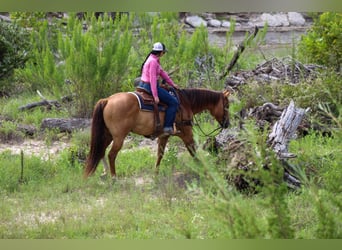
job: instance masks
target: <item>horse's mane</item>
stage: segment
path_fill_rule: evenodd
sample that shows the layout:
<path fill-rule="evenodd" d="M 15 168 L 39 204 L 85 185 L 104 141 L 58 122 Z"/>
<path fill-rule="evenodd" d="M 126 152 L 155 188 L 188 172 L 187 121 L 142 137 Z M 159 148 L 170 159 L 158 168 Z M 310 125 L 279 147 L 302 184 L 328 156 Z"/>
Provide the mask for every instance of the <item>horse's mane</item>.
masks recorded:
<path fill-rule="evenodd" d="M 216 105 L 219 102 L 222 92 L 205 89 L 197 88 L 189 88 L 187 89 L 183 89 L 182 88 L 181 93 L 185 95 L 188 100 L 191 107 L 195 109 L 212 104 Z"/>

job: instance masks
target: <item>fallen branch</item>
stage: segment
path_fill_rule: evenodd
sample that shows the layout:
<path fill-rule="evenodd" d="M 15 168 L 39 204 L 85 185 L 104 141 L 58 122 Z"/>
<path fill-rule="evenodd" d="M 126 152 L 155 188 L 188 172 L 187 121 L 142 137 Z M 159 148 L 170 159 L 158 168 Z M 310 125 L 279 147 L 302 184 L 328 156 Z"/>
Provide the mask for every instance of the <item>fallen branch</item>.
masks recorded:
<path fill-rule="evenodd" d="M 48 100 L 41 94 L 39 90 L 37 90 L 37 94 L 44 100 L 41 101 L 32 103 L 19 107 L 19 110 L 22 111 L 32 109 L 36 107 L 45 106 L 47 106 L 48 109 L 51 109 L 53 105 L 54 106 L 60 109 L 61 105 L 58 101 L 54 100 Z"/>
<path fill-rule="evenodd" d="M 235 65 L 243 51 L 245 50 L 245 46 L 247 43 L 248 45 L 250 41 L 255 38 L 259 30 L 257 26 L 255 26 L 255 29 L 253 33 L 246 39 L 239 44 L 238 48 L 234 54 L 232 59 L 228 65 L 226 70 L 219 78 L 219 80 L 221 80 L 228 75 L 228 74 L 232 69 Z"/>

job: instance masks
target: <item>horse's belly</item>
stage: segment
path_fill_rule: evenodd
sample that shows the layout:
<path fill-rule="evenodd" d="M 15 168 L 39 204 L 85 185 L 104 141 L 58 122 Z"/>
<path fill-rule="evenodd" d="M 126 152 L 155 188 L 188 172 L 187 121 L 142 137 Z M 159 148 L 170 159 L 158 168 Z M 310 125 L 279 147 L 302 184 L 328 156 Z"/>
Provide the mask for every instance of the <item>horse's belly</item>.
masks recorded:
<path fill-rule="evenodd" d="M 154 113 L 152 112 L 144 111 L 140 111 L 138 116 L 137 116 L 135 125 L 132 130 L 132 132 L 142 135 L 147 135 L 145 136 L 152 135 L 155 131 L 155 120 Z M 163 124 L 165 113 L 161 112 L 163 113 L 160 113 L 160 120 L 162 127 L 163 125 Z"/>

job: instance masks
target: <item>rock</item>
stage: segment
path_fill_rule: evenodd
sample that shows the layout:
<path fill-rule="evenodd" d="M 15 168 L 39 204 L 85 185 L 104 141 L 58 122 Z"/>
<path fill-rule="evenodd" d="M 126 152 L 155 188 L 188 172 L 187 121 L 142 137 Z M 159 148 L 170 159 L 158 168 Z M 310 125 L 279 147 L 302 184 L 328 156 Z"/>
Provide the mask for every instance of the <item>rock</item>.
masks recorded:
<path fill-rule="evenodd" d="M 287 14 L 281 13 L 282 14 L 277 14 L 276 13 L 275 18 L 278 19 L 281 24 L 281 26 L 285 26 L 286 27 L 290 25 Z"/>
<path fill-rule="evenodd" d="M 9 17 L 2 15 L 0 15 L 0 20 L 7 22 L 11 22 L 11 19 Z"/>
<path fill-rule="evenodd" d="M 223 21 L 221 25 L 221 26 L 225 28 L 229 28 L 231 25 L 232 24 L 228 21 Z"/>
<path fill-rule="evenodd" d="M 288 18 L 290 25 L 299 26 L 303 26 L 305 24 L 305 20 L 302 14 L 301 14 L 297 12 L 288 12 Z"/>
<path fill-rule="evenodd" d="M 278 27 L 282 25 L 281 21 L 277 19 L 278 18 L 274 15 L 267 13 L 263 13 L 260 17 L 261 22 L 266 23 L 267 23 L 269 27 Z"/>
<path fill-rule="evenodd" d="M 207 24 L 209 25 L 207 26 L 214 27 L 220 27 L 221 25 L 221 21 L 220 21 L 216 19 L 210 19 Z"/>
<path fill-rule="evenodd" d="M 200 27 L 202 25 L 205 27 L 207 27 L 207 22 L 200 17 L 198 16 L 188 16 L 187 18 L 186 16 L 185 22 L 191 26 L 195 28 L 196 27 Z"/>

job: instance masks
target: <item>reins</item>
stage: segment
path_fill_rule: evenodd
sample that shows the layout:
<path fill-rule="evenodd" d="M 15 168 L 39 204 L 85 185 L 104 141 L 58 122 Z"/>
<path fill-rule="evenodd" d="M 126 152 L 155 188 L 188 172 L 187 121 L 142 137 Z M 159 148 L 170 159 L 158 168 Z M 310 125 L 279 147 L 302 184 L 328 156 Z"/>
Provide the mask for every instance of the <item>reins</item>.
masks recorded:
<path fill-rule="evenodd" d="M 206 137 L 213 136 L 212 134 L 219 130 L 220 130 L 219 132 L 214 135 L 215 136 L 216 136 L 224 129 L 221 126 L 216 128 L 212 131 L 210 133 L 206 133 L 204 132 L 196 118 L 195 114 L 193 117 L 195 121 L 194 125 L 196 125 L 199 129 L 202 134 L 203 135 L 199 135 L 202 137 Z"/>

